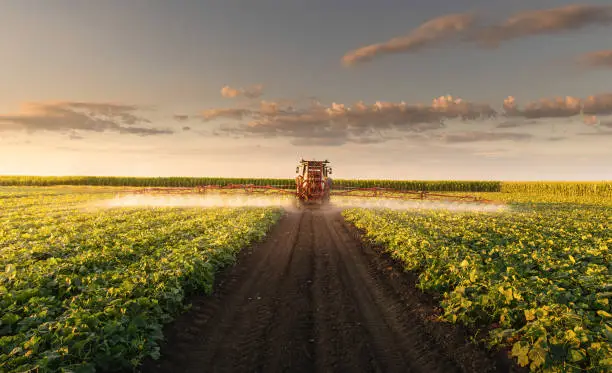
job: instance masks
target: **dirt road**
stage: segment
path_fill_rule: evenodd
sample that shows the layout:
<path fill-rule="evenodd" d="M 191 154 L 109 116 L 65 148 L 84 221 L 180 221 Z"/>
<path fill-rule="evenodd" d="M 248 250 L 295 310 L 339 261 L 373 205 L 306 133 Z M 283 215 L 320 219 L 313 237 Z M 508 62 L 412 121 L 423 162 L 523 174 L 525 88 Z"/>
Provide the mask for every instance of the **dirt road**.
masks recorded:
<path fill-rule="evenodd" d="M 434 303 L 414 288 L 414 280 L 391 263 L 389 259 L 361 245 L 356 232 L 344 222 L 338 211 L 306 211 L 302 213 L 288 213 L 272 231 L 265 241 L 242 254 L 238 264 L 227 272 L 213 297 L 198 297 L 193 300 L 193 309 L 182 316 L 167 329 L 168 343 L 162 347 L 161 361 L 147 361 L 142 368 L 143 372 L 471 372 L 507 371 L 501 360 L 491 358 L 480 349 L 469 344 L 459 329 L 432 320 Z"/>

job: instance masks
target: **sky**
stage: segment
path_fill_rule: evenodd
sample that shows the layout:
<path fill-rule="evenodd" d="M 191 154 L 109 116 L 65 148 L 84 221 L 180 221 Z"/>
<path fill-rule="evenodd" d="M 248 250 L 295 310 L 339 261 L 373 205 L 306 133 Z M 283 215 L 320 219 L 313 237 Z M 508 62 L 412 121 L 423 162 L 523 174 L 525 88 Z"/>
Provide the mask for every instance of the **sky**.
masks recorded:
<path fill-rule="evenodd" d="M 58 175 L 292 177 L 299 158 L 330 160 L 336 178 L 527 180 L 612 180 L 612 6 L 608 0 L 577 2 L 558 0 L 427 0 L 349 0 L 322 1 L 272 0 L 176 1 L 148 0 L 77 2 L 65 0 L 0 0 L 0 175 Z"/>

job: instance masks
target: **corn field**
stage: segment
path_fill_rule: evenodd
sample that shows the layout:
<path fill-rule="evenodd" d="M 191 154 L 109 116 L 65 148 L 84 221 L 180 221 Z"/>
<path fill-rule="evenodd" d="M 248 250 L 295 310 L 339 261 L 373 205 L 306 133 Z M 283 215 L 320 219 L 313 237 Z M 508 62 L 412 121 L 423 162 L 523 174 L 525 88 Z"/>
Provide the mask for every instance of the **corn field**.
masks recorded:
<path fill-rule="evenodd" d="M 507 193 L 545 194 L 553 196 L 589 196 L 612 197 L 612 181 L 603 182 L 502 182 L 500 192 Z"/>
<path fill-rule="evenodd" d="M 454 181 L 450 180 L 432 181 L 408 180 L 344 179 L 334 179 L 334 188 L 361 188 L 378 187 L 402 190 L 413 190 L 439 192 L 490 192 L 536 194 L 544 194 L 552 196 L 589 196 L 612 197 L 612 181 L 588 182 L 523 182 L 481 181 Z M 295 188 L 295 179 L 267 178 L 237 178 L 205 177 L 115 177 L 79 176 L 0 176 L 0 186 L 45 186 L 68 185 L 111 186 L 151 187 L 194 187 L 202 185 L 217 185 L 221 186 L 232 184 L 270 185 L 278 188 L 291 189 Z"/>

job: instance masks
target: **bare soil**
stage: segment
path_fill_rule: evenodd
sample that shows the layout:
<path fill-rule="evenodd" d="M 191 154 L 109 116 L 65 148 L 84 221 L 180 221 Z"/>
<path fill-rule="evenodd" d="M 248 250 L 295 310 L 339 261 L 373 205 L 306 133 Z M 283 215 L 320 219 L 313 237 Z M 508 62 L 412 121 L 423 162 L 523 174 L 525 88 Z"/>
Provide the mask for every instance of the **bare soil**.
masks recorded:
<path fill-rule="evenodd" d="M 337 210 L 307 210 L 302 212 L 288 212 L 272 230 L 265 241 L 241 252 L 238 263 L 220 275 L 215 292 L 212 296 L 195 296 L 191 300 L 193 307 L 165 329 L 167 341 L 161 350 L 162 355 L 159 361 L 147 360 L 140 369 L 144 372 L 437 372 L 505 372 L 520 371 L 502 355 L 494 355 L 470 343 L 466 332 L 458 327 L 436 321 L 436 301 L 415 288 L 415 278 L 375 248 L 361 243 L 359 232 L 344 221 Z"/>

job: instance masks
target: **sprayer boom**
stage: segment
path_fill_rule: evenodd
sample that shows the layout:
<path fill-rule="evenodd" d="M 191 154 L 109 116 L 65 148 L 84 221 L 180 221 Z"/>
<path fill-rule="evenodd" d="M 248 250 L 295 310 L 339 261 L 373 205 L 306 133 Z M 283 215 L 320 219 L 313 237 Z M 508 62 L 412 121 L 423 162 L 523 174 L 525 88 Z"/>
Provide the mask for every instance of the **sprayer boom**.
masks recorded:
<path fill-rule="evenodd" d="M 423 190 L 407 190 L 377 187 L 359 188 L 346 187 L 339 185 L 333 185 L 331 177 L 332 171 L 328 160 L 321 161 L 301 159 L 296 169 L 295 187 L 288 190 L 288 186 L 272 185 L 239 184 L 217 185 L 203 185 L 192 188 L 148 188 L 135 190 L 136 193 L 167 193 L 171 194 L 192 193 L 203 193 L 270 194 L 278 194 L 294 196 L 295 203 L 298 207 L 315 206 L 324 206 L 329 205 L 332 196 L 341 197 L 339 196 L 362 198 L 377 198 L 409 200 L 423 200 L 461 202 L 495 203 L 492 201 L 469 195 L 455 195 L 439 193 L 433 193 Z"/>

